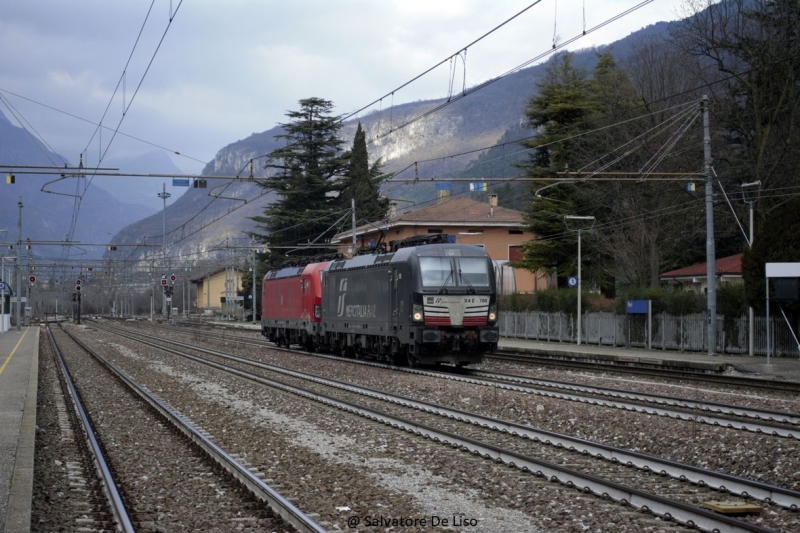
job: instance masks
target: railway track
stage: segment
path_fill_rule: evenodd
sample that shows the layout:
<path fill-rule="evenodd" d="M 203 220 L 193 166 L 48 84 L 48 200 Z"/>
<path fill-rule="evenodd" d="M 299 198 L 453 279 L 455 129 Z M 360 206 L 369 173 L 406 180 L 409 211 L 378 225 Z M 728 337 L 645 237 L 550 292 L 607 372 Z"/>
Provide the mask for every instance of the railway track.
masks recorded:
<path fill-rule="evenodd" d="M 611 372 L 622 374 L 678 380 L 694 383 L 704 383 L 744 389 L 800 394 L 800 382 L 721 375 L 702 372 L 694 372 L 673 370 L 662 367 L 654 368 L 637 367 L 599 362 L 595 362 L 587 359 L 573 360 L 562 357 L 554 357 L 498 351 L 492 354 L 487 355 L 487 359 L 506 362 L 511 362 L 524 364 L 604 373 Z"/>
<path fill-rule="evenodd" d="M 54 527 L 78 527 L 85 531 L 105 531 L 114 529 L 123 532 L 130 532 L 134 530 L 104 455 L 95 436 L 95 432 L 49 329 L 47 333 L 49 343 L 43 343 L 42 371 L 49 375 L 50 390 L 42 391 L 55 408 L 55 420 L 49 424 L 41 423 L 49 429 L 37 437 L 37 457 L 46 456 L 60 471 L 49 487 L 38 487 L 37 493 L 48 488 L 54 492 L 51 502 L 37 501 L 35 497 L 32 512 L 35 531 L 40 526 L 50 531 Z M 35 467 L 40 469 L 45 466 L 40 463 Z M 56 515 L 59 523 L 54 525 Z"/>
<path fill-rule="evenodd" d="M 415 368 L 391 367 L 398 371 L 431 376 L 492 387 L 499 387 L 524 393 L 649 414 L 717 426 L 793 439 L 800 439 L 800 415 L 795 413 L 744 407 L 716 402 L 697 401 L 680 397 L 652 394 L 533 378 L 508 374 L 470 369 L 448 372 Z M 235 342 L 242 345 L 274 349 L 279 349 L 267 341 L 235 335 L 222 335 L 222 341 Z M 317 357 L 332 358 L 356 364 L 386 367 L 384 363 L 340 358 L 323 354 L 312 354 Z M 221 338 L 211 333 L 190 332 L 197 338 Z"/>
<path fill-rule="evenodd" d="M 115 328 L 115 332 L 164 349 L 165 341 L 177 348 L 165 348 L 170 352 L 259 383 L 285 391 L 442 441 L 494 460 L 499 460 L 599 495 L 606 495 L 668 518 L 709 531 L 748 530 L 763 526 L 740 521 L 713 525 L 713 519 L 695 506 L 702 500 L 714 497 L 712 487 L 762 500 L 764 505 L 797 510 L 800 494 L 748 480 L 675 463 L 532 428 L 386 393 L 253 361 L 240 357 L 166 339 L 146 340 L 139 334 L 124 333 Z M 646 490 L 635 489 L 622 483 L 632 479 L 630 464 L 647 480 L 636 479 Z M 281 381 L 240 369 L 245 365 L 272 374 L 281 374 Z M 236 363 L 237 368 L 198 357 L 195 352 Z M 796 513 L 785 511 L 783 518 L 797 526 Z M 551 444 L 544 453 L 539 443 Z M 311 390 L 319 385 L 325 391 Z M 666 492 L 668 497 L 653 495 Z M 181 350 L 191 350 L 194 355 Z"/>
<path fill-rule="evenodd" d="M 67 332 L 57 332 L 52 336 L 54 350 L 60 351 L 58 344 L 67 344 L 73 353 L 78 346 L 87 356 L 72 355 L 66 358 L 66 368 L 80 376 L 75 394 L 88 397 L 88 417 L 99 420 L 97 431 L 104 449 L 111 450 L 109 469 L 123 486 L 120 501 L 126 501 L 131 521 L 139 531 L 208 528 L 223 530 L 236 530 L 238 525 L 246 525 L 256 531 L 296 531 L 320 533 L 325 530 L 232 456 L 226 452 L 172 409 L 95 351 Z M 189 493 L 191 506 L 185 505 Z M 259 502 L 267 502 L 269 509 Z"/>
<path fill-rule="evenodd" d="M 694 383 L 703 383 L 732 388 L 770 392 L 781 392 L 795 395 L 800 394 L 800 382 L 713 374 L 708 373 L 672 370 L 661 366 L 655 368 L 598 362 L 587 359 L 574 360 L 566 358 L 500 351 L 485 356 L 489 360 L 520 363 L 530 365 L 604 373 L 612 372 L 622 374 L 661 379 L 679 380 Z M 247 333 L 236 334 L 233 327 L 211 325 L 206 322 L 186 321 L 179 324 L 181 327 L 194 330 L 203 335 L 214 336 L 222 332 L 226 337 L 233 339 L 238 336 L 246 338 Z M 174 327 L 151 325 L 153 327 L 176 330 Z M 272 346 L 272 344 L 262 340 L 263 345 Z M 258 339 L 248 339 L 255 343 Z"/>

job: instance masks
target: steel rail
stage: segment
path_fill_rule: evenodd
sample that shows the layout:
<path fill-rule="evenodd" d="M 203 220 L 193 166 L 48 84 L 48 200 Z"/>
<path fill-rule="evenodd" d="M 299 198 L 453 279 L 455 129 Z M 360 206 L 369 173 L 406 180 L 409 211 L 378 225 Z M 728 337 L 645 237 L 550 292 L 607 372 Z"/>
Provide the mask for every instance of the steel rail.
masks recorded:
<path fill-rule="evenodd" d="M 472 369 L 466 371 L 471 375 L 480 376 L 500 380 L 581 392 L 625 399 L 642 401 L 662 405 L 669 405 L 689 409 L 696 409 L 717 413 L 796 425 L 800 425 L 800 415 L 789 412 L 766 410 L 706 401 L 700 401 L 650 393 L 626 391 L 596 386 L 571 383 L 502 373 L 498 373 Z"/>
<path fill-rule="evenodd" d="M 285 521 L 303 533 L 326 533 L 326 530 L 309 517 L 231 456 L 156 397 L 148 392 L 123 371 L 64 329 L 63 331 L 79 346 L 94 357 L 139 396 L 188 438 L 202 449 L 216 462 L 245 486 L 258 498 L 264 501 Z"/>
<path fill-rule="evenodd" d="M 737 376 L 724 376 L 700 372 L 682 371 L 660 367 L 654 369 L 652 365 L 646 366 L 631 366 L 631 360 L 620 361 L 624 364 L 615 364 L 611 361 L 600 363 L 593 362 L 587 358 L 570 357 L 568 353 L 563 356 L 551 356 L 529 353 L 525 355 L 500 351 L 485 356 L 491 359 L 513 361 L 525 364 L 538 364 L 604 372 L 612 371 L 621 373 L 663 378 L 664 377 L 736 387 L 756 388 L 773 391 L 800 393 L 800 382 L 783 381 Z"/>
<path fill-rule="evenodd" d="M 319 393 L 313 392 L 230 367 L 159 345 L 154 342 L 137 338 L 133 340 L 200 363 L 236 376 L 348 412 L 464 450 L 486 458 L 507 464 L 577 489 L 633 506 L 661 517 L 711 533 L 730 533 L 749 532 L 765 533 L 774 531 L 754 524 L 744 522 L 697 507 L 670 499 L 566 467 L 521 454 L 490 444 L 377 411 Z M 183 344 L 165 339 L 159 339 L 177 345 Z M 124 336 L 133 336 L 129 331 Z M 208 352 L 213 350 L 199 349 Z"/>
<path fill-rule="evenodd" d="M 704 484 L 715 489 L 771 503 L 795 511 L 800 510 L 800 492 L 728 474 L 684 464 L 678 462 L 570 436 L 443 406 L 428 402 L 352 384 L 299 371 L 247 359 L 239 356 L 166 339 L 159 339 L 178 346 L 204 352 L 211 355 L 269 371 L 301 379 L 454 419 L 537 441 L 635 467 L 645 471 L 653 471 L 695 484 Z M 166 348 L 154 342 L 139 339 L 140 334 L 128 334 L 114 333 L 205 364 L 204 360 L 177 350 Z"/>
<path fill-rule="evenodd" d="M 513 376 L 518 382 L 488 381 L 462 374 L 434 371 L 416 368 L 390 367 L 395 370 L 484 386 L 493 386 L 510 390 L 605 407 L 620 409 L 688 421 L 698 422 L 710 425 L 786 438 L 800 439 L 800 427 L 792 429 L 758 422 L 744 421 L 693 412 L 692 413 L 655 406 L 646 405 L 654 402 L 645 398 L 659 396 L 620 391 L 621 399 L 609 399 L 587 396 L 586 393 L 552 390 L 533 384 L 524 383 L 523 380 L 538 381 L 534 378 L 527 378 L 520 376 Z M 760 420 L 771 420 L 780 415 L 784 419 L 775 421 L 798 425 L 800 421 L 795 414 L 789 413 L 728 406 L 729 411 L 740 409 L 747 412 L 751 415 L 739 415 Z M 725 404 L 685 400 L 688 405 L 680 407 L 687 409 L 701 409 L 713 412 Z M 357 361 L 321 354 L 313 354 L 313 356 L 385 368 L 388 366 L 377 362 Z M 234 342 L 256 345 L 264 345 L 253 339 L 238 339 Z M 593 387 L 569 384 L 578 389 L 590 389 Z M 483 372 L 467 369 L 468 374 Z M 644 405 L 630 402 L 639 399 Z M 168 339 L 161 338 L 166 342 L 175 342 Z M 764 416 L 756 416 L 757 412 L 761 412 Z M 702 408 L 703 405 L 714 406 Z M 792 418 L 798 422 L 791 422 Z"/>
<path fill-rule="evenodd" d="M 113 477 L 95 435 L 94 430 L 83 406 L 79 395 L 50 329 L 47 324 L 48 337 L 61 375 L 67 387 L 69 396 L 71 397 L 73 406 L 82 426 L 83 433 L 91 453 L 94 466 L 103 488 L 104 493 L 108 502 L 110 511 L 116 524 L 116 530 L 125 533 L 131 533 L 136 532 L 134 528 Z"/>

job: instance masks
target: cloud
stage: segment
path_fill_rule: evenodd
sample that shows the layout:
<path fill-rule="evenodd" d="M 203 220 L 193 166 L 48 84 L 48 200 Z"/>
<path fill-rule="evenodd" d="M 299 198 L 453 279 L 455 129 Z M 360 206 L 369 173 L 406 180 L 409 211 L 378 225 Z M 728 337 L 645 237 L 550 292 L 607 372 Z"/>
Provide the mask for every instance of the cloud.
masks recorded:
<path fill-rule="evenodd" d="M 122 131 L 207 161 L 224 145 L 284 121 L 286 110 L 296 109 L 298 100 L 314 95 L 334 101 L 338 113 L 350 112 L 384 95 L 459 50 L 531 3 L 519 0 L 471 0 L 452 2 L 421 0 L 295 0 L 286 3 L 275 0 L 197 0 L 183 2 L 156 54 L 157 48 L 177 1 L 157 0 L 140 37 L 148 5 L 133 0 L 103 1 L 32 0 L 1 3 L 0 13 L 0 88 L 90 120 L 99 120 L 110 100 L 138 36 L 139 43 L 126 72 L 125 81 L 112 102 L 104 124 L 116 126 L 142 79 L 141 87 L 122 123 Z M 563 39 L 582 32 L 585 8 L 587 28 L 639 3 L 635 0 L 564 0 L 556 1 L 545 0 L 466 52 L 466 85 L 474 85 L 499 74 L 551 48 L 554 32 Z M 0 91 L 59 151 L 73 158 L 85 149 L 95 128 Z M 679 0 L 655 2 L 575 44 L 575 49 L 610 42 L 648 24 L 674 17 Z M 381 106 L 446 96 L 452 75 L 449 63 L 384 100 Z M 138 144 L 117 136 L 111 150 L 135 152 Z M 457 89 L 464 80 L 463 59 L 458 59 L 454 78 Z M 91 151 L 97 158 L 103 150 L 102 140 L 94 139 Z M 140 145 L 141 152 L 152 150 L 152 146 Z"/>

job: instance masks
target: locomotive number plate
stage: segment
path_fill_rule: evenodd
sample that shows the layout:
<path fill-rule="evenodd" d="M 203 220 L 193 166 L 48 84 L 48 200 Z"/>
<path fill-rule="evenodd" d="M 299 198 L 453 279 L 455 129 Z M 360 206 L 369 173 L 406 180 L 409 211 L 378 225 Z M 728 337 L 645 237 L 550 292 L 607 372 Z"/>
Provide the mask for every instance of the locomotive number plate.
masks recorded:
<path fill-rule="evenodd" d="M 437 296 L 426 296 L 426 304 L 431 305 L 465 304 L 468 305 L 489 305 L 490 296 L 483 296 L 465 295 L 461 296 L 457 295 L 441 295 Z"/>

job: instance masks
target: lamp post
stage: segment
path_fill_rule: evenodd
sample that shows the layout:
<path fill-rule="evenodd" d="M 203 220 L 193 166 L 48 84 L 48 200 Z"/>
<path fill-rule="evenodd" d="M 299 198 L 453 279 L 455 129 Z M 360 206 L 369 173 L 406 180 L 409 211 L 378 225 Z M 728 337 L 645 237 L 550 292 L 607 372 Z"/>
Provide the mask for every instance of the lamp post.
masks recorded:
<path fill-rule="evenodd" d="M 581 345 L 582 315 L 582 291 L 581 260 L 581 234 L 583 230 L 591 231 L 594 225 L 595 220 L 595 216 L 578 216 L 564 215 L 565 225 L 569 231 L 576 231 L 578 235 L 578 283 L 577 288 L 578 292 L 577 299 L 577 345 Z M 578 228 L 571 228 L 569 221 L 577 221 Z M 588 228 L 583 227 L 584 224 L 589 224 Z"/>
<path fill-rule="evenodd" d="M 743 201 L 749 205 L 749 240 L 748 245 L 752 248 L 754 241 L 754 204 L 760 193 L 761 181 L 754 181 L 756 182 L 745 183 L 741 185 Z M 749 355 L 754 357 L 754 309 L 750 305 L 748 314 L 749 322 Z M 748 197 L 748 191 L 751 191 L 750 195 Z M 754 188 L 756 192 L 752 192 Z"/>
<path fill-rule="evenodd" d="M 166 192 L 165 183 L 162 183 L 162 192 L 157 195 L 163 200 L 162 221 L 162 252 L 164 260 L 164 266 L 168 268 L 166 257 L 166 244 L 165 240 L 166 228 L 165 216 L 166 206 L 166 200 L 172 195 Z M 168 315 L 167 304 L 167 296 L 166 291 L 162 286 L 162 316 L 166 319 Z"/>

